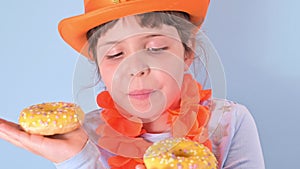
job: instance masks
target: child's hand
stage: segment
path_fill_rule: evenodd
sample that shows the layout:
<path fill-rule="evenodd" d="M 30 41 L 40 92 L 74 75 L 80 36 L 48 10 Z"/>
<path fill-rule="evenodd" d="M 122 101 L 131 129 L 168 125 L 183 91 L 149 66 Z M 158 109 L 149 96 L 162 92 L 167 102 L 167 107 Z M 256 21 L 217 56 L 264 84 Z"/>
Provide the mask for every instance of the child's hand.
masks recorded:
<path fill-rule="evenodd" d="M 84 146 L 87 141 L 88 137 L 84 130 L 81 128 L 66 134 L 47 137 L 39 135 L 33 135 L 22 131 L 18 125 L 14 123 L 4 120 L 0 118 L 0 138 L 1 138 L 13 144 L 43 157 L 53 162 L 58 163 L 66 160 L 77 154 Z"/>
<path fill-rule="evenodd" d="M 142 164 L 140 164 L 136 166 L 135 169 L 146 169 L 146 167 Z"/>

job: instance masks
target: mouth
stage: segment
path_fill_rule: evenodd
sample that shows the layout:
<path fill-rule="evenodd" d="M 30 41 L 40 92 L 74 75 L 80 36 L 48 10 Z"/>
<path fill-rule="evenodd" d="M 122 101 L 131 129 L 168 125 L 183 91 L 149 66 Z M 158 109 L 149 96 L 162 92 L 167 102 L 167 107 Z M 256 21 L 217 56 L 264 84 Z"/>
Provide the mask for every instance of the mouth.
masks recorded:
<path fill-rule="evenodd" d="M 129 92 L 128 97 L 129 95 L 129 98 L 140 100 L 148 99 L 149 98 L 151 94 L 155 92 L 155 90 L 151 89 L 143 89 L 141 90 L 136 90 Z"/>

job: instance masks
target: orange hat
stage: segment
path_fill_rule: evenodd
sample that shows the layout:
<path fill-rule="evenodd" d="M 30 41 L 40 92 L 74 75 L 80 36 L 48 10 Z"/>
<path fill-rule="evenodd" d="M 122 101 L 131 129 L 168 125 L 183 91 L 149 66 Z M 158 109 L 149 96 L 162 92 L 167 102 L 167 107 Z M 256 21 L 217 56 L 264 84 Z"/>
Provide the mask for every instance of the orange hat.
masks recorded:
<path fill-rule="evenodd" d="M 180 11 L 188 13 L 190 15 L 192 23 L 199 26 L 205 17 L 208 6 L 210 0 L 84 0 L 85 13 L 80 15 L 64 19 L 59 23 L 58 27 L 60 34 L 65 41 L 72 47 L 77 51 L 87 57 L 88 57 L 88 53 L 86 48 L 84 48 L 87 42 L 86 32 L 91 29 L 106 22 L 114 20 L 126 16 L 143 13 L 157 11 Z"/>

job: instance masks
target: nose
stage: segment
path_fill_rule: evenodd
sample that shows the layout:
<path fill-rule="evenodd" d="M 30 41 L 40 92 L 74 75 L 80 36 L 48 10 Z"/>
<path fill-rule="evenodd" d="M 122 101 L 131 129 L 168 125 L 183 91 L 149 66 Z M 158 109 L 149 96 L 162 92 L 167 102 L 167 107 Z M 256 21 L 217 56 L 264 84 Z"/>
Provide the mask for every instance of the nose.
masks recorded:
<path fill-rule="evenodd" d="M 141 52 L 136 52 L 132 54 L 132 55 L 128 57 L 127 62 L 127 68 L 128 74 L 132 77 L 138 77 L 147 76 L 150 72 L 151 71 L 149 65 L 147 57 L 143 51 L 139 51 Z"/>
<path fill-rule="evenodd" d="M 140 77 L 143 76 L 147 76 L 150 72 L 150 68 L 148 66 L 144 65 L 143 67 L 138 70 L 137 70 L 134 72 L 130 73 L 130 76 Z"/>

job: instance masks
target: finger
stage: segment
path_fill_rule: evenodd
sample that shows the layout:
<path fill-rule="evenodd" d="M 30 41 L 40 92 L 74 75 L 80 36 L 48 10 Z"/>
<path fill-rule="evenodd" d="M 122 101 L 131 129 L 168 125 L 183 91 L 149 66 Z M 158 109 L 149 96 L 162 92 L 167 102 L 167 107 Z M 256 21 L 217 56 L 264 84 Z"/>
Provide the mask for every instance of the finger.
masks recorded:
<path fill-rule="evenodd" d="M 4 122 L 5 122 L 5 120 L 1 118 L 0 119 L 0 124 Z"/>
<path fill-rule="evenodd" d="M 0 125 L 0 133 L 1 133 L 0 137 L 1 137 L 6 140 L 17 146 L 32 152 L 38 155 L 41 155 L 41 152 L 45 152 L 44 151 L 47 146 L 47 142 L 48 144 L 50 143 L 50 139 L 47 141 L 46 142 L 44 137 L 39 135 L 35 135 L 29 134 L 25 132 L 20 130 L 16 124 L 10 122 L 6 122 L 1 124 Z"/>
<path fill-rule="evenodd" d="M 14 130 L 19 130 L 17 126 L 16 124 L 15 126 L 15 124 L 1 119 L 0 128 L 0 138 L 1 138 L 17 146 L 24 148 L 24 147 L 20 141 L 11 136 L 12 135 L 12 131 L 13 133 L 17 132 Z"/>
<path fill-rule="evenodd" d="M 19 125 L 16 124 L 12 122 L 6 121 L 2 123 L 0 125 L 0 131 L 4 137 L 4 139 L 5 139 L 15 144 L 24 148 L 27 147 L 28 143 L 33 141 L 34 142 L 37 142 L 32 140 L 32 135 L 29 134 L 23 131 L 21 131 Z"/>
<path fill-rule="evenodd" d="M 15 127 L 17 129 L 22 129 L 23 130 L 21 126 L 18 124 L 8 121 L 4 120 L 5 119 L 0 119 L 0 124 L 3 123 L 12 127 Z"/>
<path fill-rule="evenodd" d="M 144 165 L 143 164 L 140 164 L 136 165 L 135 169 L 146 169 Z"/>

